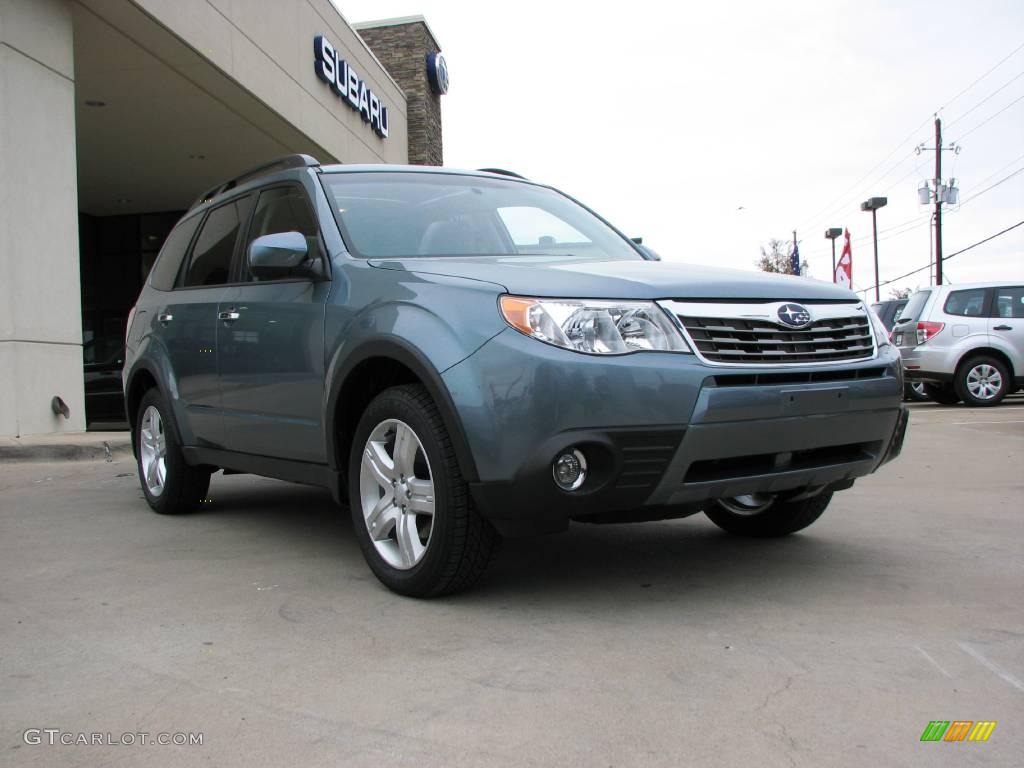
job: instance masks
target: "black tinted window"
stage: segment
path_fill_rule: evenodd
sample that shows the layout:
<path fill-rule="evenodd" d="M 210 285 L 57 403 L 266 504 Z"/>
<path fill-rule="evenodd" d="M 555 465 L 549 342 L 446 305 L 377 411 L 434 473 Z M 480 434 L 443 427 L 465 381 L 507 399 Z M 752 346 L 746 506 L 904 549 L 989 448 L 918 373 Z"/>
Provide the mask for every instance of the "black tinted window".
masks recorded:
<path fill-rule="evenodd" d="M 184 283 L 185 287 L 223 284 L 228 282 L 232 259 L 240 227 L 245 223 L 252 203 L 252 196 L 247 196 L 212 210 L 207 217 L 193 247 L 192 254 Z"/>
<path fill-rule="evenodd" d="M 980 288 L 952 292 L 947 299 L 944 309 L 946 314 L 970 317 L 980 317 L 984 315 L 986 289 Z"/>
<path fill-rule="evenodd" d="M 267 190 L 260 193 L 247 240 L 246 253 L 252 241 L 263 235 L 294 231 L 305 236 L 309 255 L 313 258 L 319 257 L 320 250 L 317 224 L 304 193 L 300 188 L 290 186 Z M 255 280 L 248 269 L 247 259 L 243 280 Z"/>
<path fill-rule="evenodd" d="M 202 217 L 195 216 L 187 220 L 179 223 L 167 237 L 152 271 L 151 285 L 158 290 L 168 291 L 173 288 L 184 257 L 189 244 Z"/>
<path fill-rule="evenodd" d="M 1003 287 L 995 289 L 995 295 L 992 315 L 1001 318 L 1024 318 L 1024 285 L 1014 287 Z"/>

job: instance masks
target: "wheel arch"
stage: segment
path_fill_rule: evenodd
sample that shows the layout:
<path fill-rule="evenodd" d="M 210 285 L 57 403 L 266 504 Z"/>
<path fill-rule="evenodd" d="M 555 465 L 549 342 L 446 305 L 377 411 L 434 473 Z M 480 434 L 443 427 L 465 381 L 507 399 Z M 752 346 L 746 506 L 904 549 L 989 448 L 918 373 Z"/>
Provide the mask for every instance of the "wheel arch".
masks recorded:
<path fill-rule="evenodd" d="M 325 413 L 327 455 L 330 466 L 345 478 L 354 432 L 360 417 L 374 397 L 386 388 L 401 384 L 417 383 L 423 385 L 437 406 L 453 444 L 460 470 L 466 482 L 476 482 L 477 470 L 462 424 L 450 395 L 438 371 L 420 352 L 404 341 L 394 338 L 367 340 L 348 355 L 333 377 Z"/>
<path fill-rule="evenodd" d="M 957 363 L 956 370 L 956 374 L 958 377 L 962 369 L 970 360 L 976 357 L 989 356 L 996 358 L 1006 366 L 1011 382 L 1019 374 L 1015 372 L 1013 364 L 1009 356 L 1003 351 L 995 347 L 987 346 L 973 348 L 961 355 Z"/>

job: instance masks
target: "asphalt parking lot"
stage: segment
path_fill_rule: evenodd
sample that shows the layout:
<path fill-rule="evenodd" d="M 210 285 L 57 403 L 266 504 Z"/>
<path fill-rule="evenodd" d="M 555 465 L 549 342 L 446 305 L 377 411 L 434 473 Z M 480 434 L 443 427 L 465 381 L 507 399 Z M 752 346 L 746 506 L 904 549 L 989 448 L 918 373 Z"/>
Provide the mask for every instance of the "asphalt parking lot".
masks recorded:
<path fill-rule="evenodd" d="M 1024 402 L 1020 396 L 993 410 L 916 404 L 903 457 L 836 498 L 824 518 L 802 534 L 778 541 L 743 541 L 725 535 L 703 518 L 629 526 L 574 526 L 567 535 L 507 542 L 481 584 L 469 594 L 428 603 L 396 597 L 379 585 L 364 564 L 346 516 L 319 490 L 246 476 L 214 477 L 208 507 L 191 516 L 165 519 L 147 510 L 131 462 L 0 463 L 0 682 L 0 765 L 77 765 L 622 766 L 1020 765 L 1024 747 Z M 31 728 L 77 733 L 203 733 L 202 746 L 25 744 L 23 732 Z M 999 723 L 986 743 L 919 742 L 930 720 L 993 720 Z"/>

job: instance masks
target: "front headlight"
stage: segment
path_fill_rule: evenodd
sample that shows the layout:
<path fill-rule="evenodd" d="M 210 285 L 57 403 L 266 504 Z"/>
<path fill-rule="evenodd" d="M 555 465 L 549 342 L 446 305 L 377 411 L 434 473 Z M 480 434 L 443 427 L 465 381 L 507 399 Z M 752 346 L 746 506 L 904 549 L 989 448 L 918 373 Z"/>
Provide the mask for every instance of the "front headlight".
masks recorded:
<path fill-rule="evenodd" d="M 500 309 L 505 320 L 514 328 L 527 335 L 544 342 L 575 351 L 591 354 L 622 354 L 644 351 L 690 352 L 684 339 L 663 310 L 653 302 L 643 302 L 561 299 L 538 299 L 503 295 L 500 300 Z"/>
<path fill-rule="evenodd" d="M 884 324 L 873 309 L 869 307 L 867 310 L 878 348 L 891 344 L 890 343 L 889 333 Z"/>

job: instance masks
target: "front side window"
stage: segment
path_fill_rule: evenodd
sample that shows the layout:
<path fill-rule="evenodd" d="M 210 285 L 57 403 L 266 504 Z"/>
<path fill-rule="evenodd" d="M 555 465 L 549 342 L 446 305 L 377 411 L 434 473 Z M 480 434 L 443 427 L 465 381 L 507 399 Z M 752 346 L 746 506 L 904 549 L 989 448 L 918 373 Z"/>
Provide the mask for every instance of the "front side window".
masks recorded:
<path fill-rule="evenodd" d="M 1020 319 L 1024 318 L 1024 286 L 1017 286 L 996 288 L 992 315 L 999 318 L 1011 318 Z"/>
<path fill-rule="evenodd" d="M 979 317 L 984 316 L 986 289 L 981 288 L 950 292 L 944 308 L 946 314 L 970 317 Z"/>
<path fill-rule="evenodd" d="M 303 192 L 299 187 L 289 186 L 269 189 L 261 192 L 253 217 L 246 244 L 245 254 L 253 240 L 264 235 L 293 231 L 298 232 L 306 238 L 308 253 L 311 258 L 320 258 L 320 243 L 318 226 Z M 248 258 L 243 258 L 244 265 L 242 279 L 246 281 L 254 281 L 258 279 L 250 273 L 248 266 Z"/>
<path fill-rule="evenodd" d="M 183 284 L 186 287 L 220 285 L 228 282 L 231 264 L 239 231 L 247 219 L 252 203 L 252 194 L 230 202 L 210 211 L 196 240 Z"/>
<path fill-rule="evenodd" d="M 473 256 L 548 256 L 571 257 L 583 260 L 643 260 L 641 256 L 625 239 L 595 215 L 572 200 L 549 188 L 519 181 L 454 174 L 426 173 L 330 173 L 321 176 L 348 247 L 355 255 L 370 258 Z"/>

